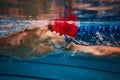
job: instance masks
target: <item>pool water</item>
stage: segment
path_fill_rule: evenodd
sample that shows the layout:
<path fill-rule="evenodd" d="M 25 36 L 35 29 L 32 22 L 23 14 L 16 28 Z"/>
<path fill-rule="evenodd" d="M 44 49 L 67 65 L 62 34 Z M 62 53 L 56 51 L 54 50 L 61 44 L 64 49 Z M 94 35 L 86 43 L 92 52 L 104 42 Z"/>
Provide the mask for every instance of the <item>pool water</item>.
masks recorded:
<path fill-rule="evenodd" d="M 87 80 L 107 80 L 105 79 L 112 80 L 119 80 L 120 78 L 120 57 L 97 57 L 81 55 L 71 56 L 66 56 L 65 57 L 66 53 L 63 53 L 59 54 L 55 54 L 40 58 L 36 59 L 22 60 L 14 59 L 7 57 L 2 56 L 0 59 L 0 79 L 3 80 L 82 80 L 80 79 Z"/>
<path fill-rule="evenodd" d="M 120 80 L 120 57 L 97 57 L 89 55 L 83 54 L 73 54 L 69 52 L 65 52 L 61 51 L 59 52 L 55 52 L 52 54 L 42 57 L 38 58 L 24 59 L 19 59 L 6 56 L 2 55 L 0 55 L 0 80 Z M 108 27 L 110 28 L 105 29 L 102 27 L 98 25 L 84 26 L 86 25 L 83 26 L 79 26 L 79 32 L 77 37 L 75 39 L 82 43 L 80 44 L 87 45 L 105 45 L 116 46 L 120 46 L 120 25 L 117 25 L 116 29 L 113 24 L 112 26 L 113 26 L 111 29 L 110 25 L 103 25 Z M 1 28 L 0 27 L 1 32 L 0 33 L 0 37 L 3 37 L 7 35 L 9 30 L 11 34 L 12 33 L 22 30 L 23 28 L 27 28 L 29 25 L 34 24 L 34 20 L 32 23 L 32 21 L 10 20 L 2 20 L 0 24 Z M 39 22 L 38 20 L 39 24 L 42 24 Z"/>

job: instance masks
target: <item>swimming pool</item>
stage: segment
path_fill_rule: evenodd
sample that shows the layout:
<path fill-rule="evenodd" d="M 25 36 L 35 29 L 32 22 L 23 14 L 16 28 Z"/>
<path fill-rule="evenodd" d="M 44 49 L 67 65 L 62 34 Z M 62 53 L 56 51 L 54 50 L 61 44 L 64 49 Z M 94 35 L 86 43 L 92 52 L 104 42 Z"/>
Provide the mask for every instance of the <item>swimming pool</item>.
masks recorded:
<path fill-rule="evenodd" d="M 78 54 L 72 55 L 68 53 L 70 52 L 65 52 L 59 51 L 61 52 L 57 52 L 57 54 L 53 53 L 54 54 L 49 55 L 39 58 L 25 59 L 27 60 L 22 59 L 18 59 L 2 55 L 0 57 L 0 79 L 3 80 L 82 80 L 80 79 L 87 80 L 119 80 L 120 78 L 120 57 L 97 57 L 89 55 L 83 54 Z M 91 45 L 103 45 L 120 46 L 119 44 L 120 42 L 120 24 L 117 24 L 117 27 L 115 27 L 116 23 L 111 25 L 106 24 L 102 24 L 102 26 L 101 28 L 101 25 L 93 25 L 93 23 L 86 25 L 83 23 L 84 25 L 79 26 L 79 32 L 77 38 L 76 36 L 76 40 L 80 41 L 84 46 L 84 44 Z M 0 27 L 1 26 L 0 31 L 1 29 L 0 36 L 2 37 L 6 36 L 8 33 L 8 31 L 12 31 L 9 33 L 14 33 L 28 27 L 28 26 L 32 24 L 32 25 L 41 24 L 42 22 L 38 21 L 34 21 L 14 20 L 3 20 L 2 19 Z M 103 26 L 105 26 L 109 28 L 105 29 L 104 30 Z"/>

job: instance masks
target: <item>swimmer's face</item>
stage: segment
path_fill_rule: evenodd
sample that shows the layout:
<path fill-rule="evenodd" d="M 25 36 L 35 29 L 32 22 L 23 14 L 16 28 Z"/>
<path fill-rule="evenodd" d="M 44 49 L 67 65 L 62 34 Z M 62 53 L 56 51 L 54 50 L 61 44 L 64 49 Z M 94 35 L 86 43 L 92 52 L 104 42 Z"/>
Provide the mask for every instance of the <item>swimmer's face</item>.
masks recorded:
<path fill-rule="evenodd" d="M 46 27 L 43 33 L 42 32 L 41 39 L 42 41 L 47 43 L 48 44 L 56 44 L 63 45 L 65 41 L 63 35 L 60 35 L 60 33 L 56 33 L 55 31 L 52 31 L 47 28 Z"/>

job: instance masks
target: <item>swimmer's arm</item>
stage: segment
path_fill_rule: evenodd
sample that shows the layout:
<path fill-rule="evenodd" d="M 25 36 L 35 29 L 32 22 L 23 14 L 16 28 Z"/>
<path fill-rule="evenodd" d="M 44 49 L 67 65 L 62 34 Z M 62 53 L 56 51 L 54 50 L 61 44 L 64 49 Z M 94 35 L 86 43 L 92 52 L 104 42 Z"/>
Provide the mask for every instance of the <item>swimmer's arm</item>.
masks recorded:
<path fill-rule="evenodd" d="M 79 54 L 81 52 L 94 55 L 97 56 L 116 56 L 120 55 L 120 47 L 116 47 L 106 46 L 88 46 L 76 45 L 76 44 L 72 42 L 70 43 L 71 45 L 70 50 L 75 51 L 77 51 Z"/>

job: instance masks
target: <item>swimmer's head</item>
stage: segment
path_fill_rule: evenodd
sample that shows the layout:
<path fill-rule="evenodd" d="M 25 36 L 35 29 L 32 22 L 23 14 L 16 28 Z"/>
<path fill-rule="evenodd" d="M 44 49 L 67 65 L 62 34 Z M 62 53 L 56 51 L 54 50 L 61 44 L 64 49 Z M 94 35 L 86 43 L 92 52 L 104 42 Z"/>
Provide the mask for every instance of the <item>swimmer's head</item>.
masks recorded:
<path fill-rule="evenodd" d="M 68 23 L 68 21 L 64 21 L 63 19 L 63 21 L 59 19 L 55 20 L 54 24 L 50 26 L 49 24 L 49 29 L 56 32 L 56 33 L 65 34 L 69 36 L 73 37 L 77 36 L 78 30 L 78 29 L 74 23 L 72 24 Z"/>

